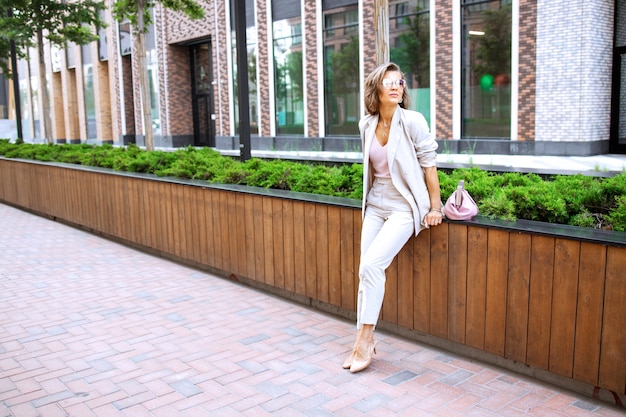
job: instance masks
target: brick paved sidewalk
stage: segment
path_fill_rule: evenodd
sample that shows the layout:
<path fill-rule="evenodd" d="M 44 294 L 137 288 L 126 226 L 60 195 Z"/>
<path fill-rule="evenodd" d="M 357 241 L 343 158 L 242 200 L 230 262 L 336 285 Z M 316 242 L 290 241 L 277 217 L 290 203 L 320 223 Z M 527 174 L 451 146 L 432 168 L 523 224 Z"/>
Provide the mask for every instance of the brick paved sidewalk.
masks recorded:
<path fill-rule="evenodd" d="M 354 324 L 203 272 L 161 259 L 67 226 L 0 204 L 0 417 L 182 416 L 187 417 L 220 416 L 448 416 L 625 416 L 622 410 L 492 367 L 380 332 L 378 352 L 371 367 L 359 374 L 351 374 L 340 367 L 353 342 Z"/>

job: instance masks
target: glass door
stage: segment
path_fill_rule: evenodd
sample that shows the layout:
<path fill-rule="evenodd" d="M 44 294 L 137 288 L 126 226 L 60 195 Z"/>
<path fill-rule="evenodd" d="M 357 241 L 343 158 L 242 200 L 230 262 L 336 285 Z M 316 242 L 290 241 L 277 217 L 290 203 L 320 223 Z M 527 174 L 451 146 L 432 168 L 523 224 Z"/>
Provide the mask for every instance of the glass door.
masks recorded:
<path fill-rule="evenodd" d="M 215 120 L 214 107 L 212 66 L 211 57 L 211 44 L 208 40 L 207 42 L 192 46 L 191 60 L 192 76 L 192 94 L 193 110 L 194 132 L 194 146 L 215 147 Z"/>

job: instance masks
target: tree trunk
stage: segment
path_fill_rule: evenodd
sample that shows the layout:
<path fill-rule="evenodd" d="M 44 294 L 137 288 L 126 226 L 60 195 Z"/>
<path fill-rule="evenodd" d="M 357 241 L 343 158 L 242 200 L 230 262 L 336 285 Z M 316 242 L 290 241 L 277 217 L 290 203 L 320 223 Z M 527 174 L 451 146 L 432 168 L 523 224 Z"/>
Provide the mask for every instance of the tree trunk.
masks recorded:
<path fill-rule="evenodd" d="M 146 150 L 151 151 L 155 150 L 152 125 L 151 104 L 149 86 L 147 62 L 146 55 L 144 21 L 144 0 L 138 0 L 138 11 L 136 47 L 136 51 L 138 55 L 139 76 L 140 86 L 140 97 L 143 117 L 143 126 Z"/>
<path fill-rule="evenodd" d="M 51 111 L 50 99 L 48 89 L 45 64 L 44 53 L 43 33 L 40 28 L 37 32 L 38 65 L 39 71 L 39 89 L 42 101 L 42 114 L 40 118 L 43 122 L 41 133 L 43 138 L 46 138 L 47 142 L 51 144 L 54 143 L 54 139 L 52 135 Z"/>
<path fill-rule="evenodd" d="M 376 64 L 380 65 L 389 61 L 389 31 L 388 4 L 388 0 L 375 0 L 375 6 L 374 15 L 376 39 Z"/>

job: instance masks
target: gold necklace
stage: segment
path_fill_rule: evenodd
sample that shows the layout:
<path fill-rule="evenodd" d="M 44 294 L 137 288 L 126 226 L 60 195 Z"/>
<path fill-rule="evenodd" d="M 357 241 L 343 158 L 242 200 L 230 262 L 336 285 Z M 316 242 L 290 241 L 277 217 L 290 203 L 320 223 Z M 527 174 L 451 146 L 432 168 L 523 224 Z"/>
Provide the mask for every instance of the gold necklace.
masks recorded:
<path fill-rule="evenodd" d="M 382 128 L 381 127 L 382 133 L 383 138 L 386 138 L 388 134 L 390 129 L 389 128 L 389 124 L 381 120 L 383 125 L 386 130 Z"/>

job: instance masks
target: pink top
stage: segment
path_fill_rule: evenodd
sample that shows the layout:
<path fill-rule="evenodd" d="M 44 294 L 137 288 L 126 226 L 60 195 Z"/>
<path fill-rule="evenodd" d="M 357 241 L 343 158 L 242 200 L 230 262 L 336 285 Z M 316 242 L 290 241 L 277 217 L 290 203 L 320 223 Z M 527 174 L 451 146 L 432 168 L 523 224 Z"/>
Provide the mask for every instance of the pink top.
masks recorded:
<path fill-rule="evenodd" d="M 372 168 L 373 168 L 374 176 L 378 178 L 391 178 L 388 163 L 387 153 L 386 146 L 382 146 L 376 137 L 375 137 L 372 143 L 369 155 Z"/>

